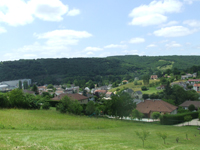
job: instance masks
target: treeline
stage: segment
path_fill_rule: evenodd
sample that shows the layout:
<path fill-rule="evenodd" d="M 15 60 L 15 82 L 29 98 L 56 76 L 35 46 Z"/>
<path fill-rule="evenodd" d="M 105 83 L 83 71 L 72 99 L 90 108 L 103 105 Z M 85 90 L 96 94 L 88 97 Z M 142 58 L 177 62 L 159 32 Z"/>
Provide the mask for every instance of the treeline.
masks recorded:
<path fill-rule="evenodd" d="M 158 69 L 167 66 L 172 66 L 170 69 L 179 68 L 178 70 L 182 71 L 195 65 L 197 66 L 200 65 L 200 61 L 199 56 L 143 56 L 129 55 L 131 56 L 115 56 L 104 58 L 74 58 L 66 59 L 68 58 L 54 59 L 40 59 L 12 61 L 6 61 L 0 63 L 0 77 L 1 81 L 12 80 L 26 78 L 30 78 L 33 82 L 37 82 L 38 85 L 50 84 L 54 84 L 73 83 L 75 79 L 83 85 L 90 80 L 96 83 L 104 84 L 106 82 L 114 82 L 118 80 L 120 81 L 124 79 L 128 80 L 132 79 L 136 77 L 142 78 L 143 75 L 148 74 L 158 74 L 160 77 L 163 73 L 163 69 Z M 193 68 L 194 70 L 197 68 Z"/>

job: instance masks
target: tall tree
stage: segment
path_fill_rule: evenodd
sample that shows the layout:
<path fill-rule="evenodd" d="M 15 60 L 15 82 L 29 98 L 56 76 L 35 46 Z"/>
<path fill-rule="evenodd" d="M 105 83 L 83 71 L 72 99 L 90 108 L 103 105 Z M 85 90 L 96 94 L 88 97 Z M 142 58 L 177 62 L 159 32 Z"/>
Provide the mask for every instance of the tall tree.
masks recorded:
<path fill-rule="evenodd" d="M 19 84 L 19 89 L 22 89 L 22 81 L 20 79 Z"/>
<path fill-rule="evenodd" d="M 150 76 L 149 75 L 145 75 L 142 77 L 144 85 L 148 85 L 149 83 Z"/>
<path fill-rule="evenodd" d="M 24 89 L 28 89 L 28 82 L 26 81 L 23 82 L 23 87 Z"/>
<path fill-rule="evenodd" d="M 136 104 L 133 102 L 131 97 L 128 93 L 120 92 L 119 94 L 112 96 L 112 100 L 108 101 L 107 108 L 111 115 L 113 115 L 117 117 L 117 116 L 121 117 L 121 120 L 123 116 L 129 116 L 134 108 L 136 108 Z"/>

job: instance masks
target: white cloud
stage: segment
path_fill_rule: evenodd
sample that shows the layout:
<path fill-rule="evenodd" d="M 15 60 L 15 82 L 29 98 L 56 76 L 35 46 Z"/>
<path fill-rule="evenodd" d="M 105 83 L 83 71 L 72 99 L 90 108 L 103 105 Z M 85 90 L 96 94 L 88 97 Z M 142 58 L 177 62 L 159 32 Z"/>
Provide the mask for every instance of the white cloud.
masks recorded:
<path fill-rule="evenodd" d="M 7 31 L 4 27 L 0 27 L 0 34 L 3 33 L 7 32 Z"/>
<path fill-rule="evenodd" d="M 128 46 L 126 45 L 121 45 L 111 44 L 103 47 L 106 48 L 126 48 Z"/>
<path fill-rule="evenodd" d="M 75 16 L 80 14 L 80 10 L 78 9 L 74 9 L 70 10 L 67 14 L 69 16 Z"/>
<path fill-rule="evenodd" d="M 54 46 L 58 46 L 58 47 L 62 45 L 75 45 L 77 44 L 79 40 L 78 39 L 91 37 L 93 35 L 85 31 L 66 30 L 55 30 L 53 31 L 41 34 L 36 34 L 35 32 L 34 36 L 35 36 L 39 39 L 47 39 L 47 40 L 46 44 Z"/>
<path fill-rule="evenodd" d="M 193 2 L 198 1 L 200 1 L 200 0 L 185 0 L 183 1 L 189 4 L 193 4 Z"/>
<path fill-rule="evenodd" d="M 151 44 L 146 47 L 148 48 L 157 47 L 157 45 L 153 44 Z"/>
<path fill-rule="evenodd" d="M 154 0 L 148 5 L 142 5 L 133 9 L 129 15 L 129 16 L 133 18 L 131 22 L 128 24 L 133 25 L 139 25 L 144 26 L 155 25 L 163 23 L 167 21 L 167 16 L 164 15 L 167 13 L 175 13 L 180 12 L 183 4 L 180 1 L 176 0 L 166 0 L 158 1 Z"/>
<path fill-rule="evenodd" d="M 169 37 L 174 37 L 185 36 L 193 33 L 197 30 L 191 30 L 185 27 L 181 26 L 174 26 L 170 27 L 162 28 L 160 30 L 154 31 L 154 35 L 158 36 Z"/>
<path fill-rule="evenodd" d="M 138 43 L 142 43 L 146 41 L 145 40 L 144 38 L 140 38 L 136 37 L 138 38 L 133 38 L 128 42 L 134 44 Z"/>
<path fill-rule="evenodd" d="M 1 10 L 0 11 L 0 22 L 4 22 L 12 26 L 23 25 L 30 23 L 35 19 L 32 17 L 32 13 L 28 5 L 22 0 L 1 0 L 0 5 Z"/>
<path fill-rule="evenodd" d="M 165 45 L 167 48 L 173 48 L 178 47 L 182 47 L 182 45 L 178 43 L 177 43 L 174 41 L 172 41 L 172 42 Z"/>
<path fill-rule="evenodd" d="M 100 51 L 104 49 L 97 47 L 96 47 L 87 47 L 83 50 L 86 51 Z"/>
<path fill-rule="evenodd" d="M 36 58 L 54 58 L 73 57 L 84 56 L 80 51 L 72 49 L 72 48 L 68 46 L 73 45 L 74 45 L 78 44 L 79 40 L 84 38 L 88 38 L 92 36 L 93 35 L 85 31 L 65 30 L 53 30 L 55 31 L 45 32 L 47 33 L 37 34 L 35 32 L 34 37 L 38 38 L 38 42 L 34 42 L 36 43 L 30 45 L 26 45 L 20 48 L 16 49 L 9 53 L 4 54 L 2 59 L 7 60 L 15 60 L 25 58 L 35 59 Z"/>
<path fill-rule="evenodd" d="M 187 24 L 188 25 L 191 27 L 200 27 L 200 21 L 196 20 L 187 20 L 183 22 L 183 24 Z"/>
<path fill-rule="evenodd" d="M 59 21 L 63 20 L 63 17 L 62 16 L 68 12 L 68 7 L 65 3 L 64 5 L 61 0 L 31 0 L 27 1 L 21 0 L 1 0 L 0 5 L 0 22 L 2 22 L 6 23 L 11 26 L 14 26 L 25 25 L 33 22 L 35 18 L 38 18 L 45 21 Z M 72 16 L 77 14 L 78 13 L 77 9 L 71 11 L 70 13 Z"/>
<path fill-rule="evenodd" d="M 68 6 L 63 4 L 60 0 L 30 0 L 27 4 L 32 11 L 33 15 L 36 16 L 36 17 L 46 21 L 59 21 L 63 20 L 62 15 L 64 15 L 68 10 Z"/>

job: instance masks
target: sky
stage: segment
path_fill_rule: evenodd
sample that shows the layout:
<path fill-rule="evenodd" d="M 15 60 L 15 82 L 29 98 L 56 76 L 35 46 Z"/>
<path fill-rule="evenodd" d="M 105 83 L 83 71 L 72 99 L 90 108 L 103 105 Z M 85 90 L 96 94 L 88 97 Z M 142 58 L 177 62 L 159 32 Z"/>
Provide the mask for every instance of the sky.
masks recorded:
<path fill-rule="evenodd" d="M 75 0 L 71 1 L 67 0 L 0 0 L 0 60 L 3 61 L 25 59 L 54 58 L 66 58 L 89 57 L 103 57 L 119 55 L 161 56 L 168 55 L 200 55 L 200 0 L 123 0 Z"/>

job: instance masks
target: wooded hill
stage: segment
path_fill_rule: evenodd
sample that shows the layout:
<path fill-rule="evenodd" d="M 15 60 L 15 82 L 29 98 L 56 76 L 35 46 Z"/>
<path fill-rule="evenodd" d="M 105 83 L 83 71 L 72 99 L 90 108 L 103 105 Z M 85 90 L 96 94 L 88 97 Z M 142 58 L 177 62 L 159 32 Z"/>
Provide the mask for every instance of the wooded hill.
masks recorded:
<path fill-rule="evenodd" d="M 146 56 L 128 55 L 126 56 L 114 56 L 103 58 L 76 58 L 44 59 L 40 59 L 11 61 L 7 61 L 1 62 L 0 67 L 0 81 L 12 80 L 16 79 L 29 78 L 41 84 L 48 84 L 50 83 L 55 84 L 59 84 L 63 83 L 72 82 L 76 79 L 77 80 L 86 80 L 84 81 L 92 80 L 98 82 L 104 79 L 108 80 L 112 82 L 116 80 L 120 80 L 128 78 L 140 77 L 145 74 L 151 74 L 155 73 L 159 71 L 163 72 L 164 70 L 169 69 L 177 68 L 181 70 L 194 66 L 194 65 L 199 66 L 200 64 L 200 56 Z"/>

